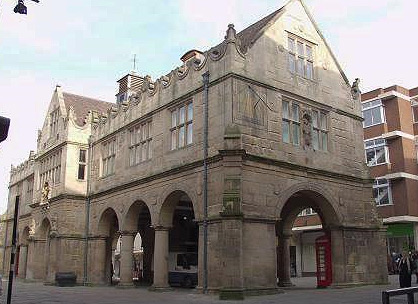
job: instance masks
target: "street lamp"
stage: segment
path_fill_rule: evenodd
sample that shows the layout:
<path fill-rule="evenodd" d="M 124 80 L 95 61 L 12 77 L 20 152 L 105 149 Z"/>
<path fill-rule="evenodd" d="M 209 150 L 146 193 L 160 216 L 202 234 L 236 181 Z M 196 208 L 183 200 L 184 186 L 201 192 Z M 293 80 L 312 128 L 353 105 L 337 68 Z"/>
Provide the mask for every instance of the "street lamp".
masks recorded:
<path fill-rule="evenodd" d="M 11 119 L 0 116 L 0 142 L 4 141 L 7 138 L 8 134 L 9 127 L 10 123 L 10 120 Z"/>
<path fill-rule="evenodd" d="M 27 14 L 27 8 L 24 3 L 24 0 L 18 0 L 18 4 L 15 6 L 14 11 L 16 13 L 23 14 Z M 39 0 L 30 0 L 37 3 L 39 3 Z"/>

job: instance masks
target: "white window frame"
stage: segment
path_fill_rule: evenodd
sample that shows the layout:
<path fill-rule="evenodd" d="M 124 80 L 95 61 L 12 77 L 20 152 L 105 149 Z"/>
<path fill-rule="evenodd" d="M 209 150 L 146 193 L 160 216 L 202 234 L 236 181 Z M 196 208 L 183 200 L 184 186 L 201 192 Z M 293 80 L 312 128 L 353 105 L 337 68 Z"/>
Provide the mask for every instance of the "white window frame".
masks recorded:
<path fill-rule="evenodd" d="M 373 185 L 373 195 L 375 200 L 376 206 L 384 206 L 393 205 L 392 196 L 391 185 L 389 180 L 381 178 L 376 178 Z M 379 197 L 375 197 L 374 193 L 375 193 L 376 189 L 378 191 L 383 188 L 387 188 L 388 192 L 388 202 L 386 203 L 381 203 L 381 200 L 380 202 Z"/>
<path fill-rule="evenodd" d="M 414 109 L 416 108 L 418 113 L 418 105 L 416 104 L 411 106 L 413 121 L 413 123 L 418 123 L 418 114 L 416 117 Z"/>
<path fill-rule="evenodd" d="M 283 100 L 282 103 L 282 142 L 287 143 L 291 143 L 298 146 L 301 144 L 301 131 L 300 112 L 300 108 L 299 103 L 287 100 Z M 288 131 L 288 137 L 289 141 L 285 141 L 284 133 L 285 125 L 287 125 Z M 297 112 L 294 112 L 293 109 L 295 107 L 297 108 Z M 285 111 L 285 106 L 287 103 L 287 111 Z M 297 134 L 297 141 L 296 139 Z"/>
<path fill-rule="evenodd" d="M 382 99 L 374 99 L 376 100 L 367 101 L 362 103 L 362 116 L 364 120 L 363 121 L 363 128 L 366 128 L 382 124 L 386 122 L 384 106 L 381 100 Z M 364 112 L 367 111 L 372 111 L 376 108 L 379 108 L 379 113 L 381 118 L 381 122 L 373 122 L 369 125 L 366 125 L 366 121 L 364 118 Z M 372 118 L 373 120 L 373 115 Z"/>
<path fill-rule="evenodd" d="M 370 167 L 376 166 L 384 164 L 388 164 L 390 162 L 389 157 L 389 152 L 388 148 L 387 141 L 381 137 L 375 137 L 377 138 L 373 138 L 365 140 L 364 139 L 365 158 L 367 166 Z M 377 159 L 376 157 L 377 153 L 378 152 L 376 151 L 383 147 L 384 151 L 385 161 L 383 162 L 377 163 Z M 367 159 L 367 152 L 373 150 L 375 155 L 374 160 L 375 158 L 376 162 L 370 163 Z"/>
<path fill-rule="evenodd" d="M 314 49 L 315 45 L 301 38 L 294 35 L 288 34 L 288 68 L 291 73 L 310 80 L 314 80 L 315 73 L 314 72 Z M 298 68 L 298 63 L 301 63 L 301 69 Z M 310 75 L 309 72 L 309 66 L 310 68 Z M 310 55 L 308 50 L 310 49 Z M 301 46 L 301 48 L 298 47 Z"/>
<path fill-rule="evenodd" d="M 175 108 L 171 109 L 170 116 L 171 116 L 170 135 L 170 150 L 175 150 L 183 148 L 193 143 L 193 101 L 188 102 L 184 103 Z"/>
<path fill-rule="evenodd" d="M 129 146 L 129 165 L 133 166 L 152 158 L 152 121 L 150 120 L 139 124 L 129 130 L 129 140 L 128 138 Z"/>

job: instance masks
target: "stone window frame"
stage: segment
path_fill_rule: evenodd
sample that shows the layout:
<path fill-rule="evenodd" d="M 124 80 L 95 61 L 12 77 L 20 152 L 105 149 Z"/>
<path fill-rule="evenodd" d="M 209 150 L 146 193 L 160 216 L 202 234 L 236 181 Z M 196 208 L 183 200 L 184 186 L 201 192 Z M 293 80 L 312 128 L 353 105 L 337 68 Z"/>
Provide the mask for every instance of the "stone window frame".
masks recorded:
<path fill-rule="evenodd" d="M 374 100 L 362 102 L 362 116 L 364 120 L 363 121 L 363 128 L 366 128 L 385 123 L 386 122 L 384 106 L 381 99 L 376 99 Z M 371 116 L 370 116 L 372 120 L 370 124 L 366 124 L 366 122 L 365 113 L 369 113 L 369 111 Z M 373 113 L 375 116 L 378 112 L 381 121 L 375 122 L 376 118 L 374 118 Z M 378 109 L 378 111 L 375 110 Z"/>
<path fill-rule="evenodd" d="M 282 100 L 282 142 L 287 143 L 291 143 L 296 146 L 301 146 L 301 122 L 300 103 L 288 100 Z M 287 128 L 288 140 L 285 140 L 284 132 L 285 128 Z M 287 103 L 287 111 L 285 111 L 285 106 Z M 296 111 L 293 110 L 296 108 Z"/>
<path fill-rule="evenodd" d="M 129 148 L 128 146 L 129 154 L 129 166 L 133 166 L 143 162 L 152 158 L 152 120 L 147 120 L 136 125 L 129 129 L 128 136 Z"/>
<path fill-rule="evenodd" d="M 377 137 L 365 140 L 364 141 L 365 157 L 366 163 L 368 167 L 379 166 L 377 165 L 387 164 L 390 162 L 389 157 L 389 152 L 387 142 L 384 138 L 380 137 Z M 384 160 L 385 161 L 379 162 L 378 161 L 380 157 L 376 159 L 378 151 L 382 150 L 383 148 L 383 152 Z M 375 162 L 371 163 L 372 158 L 369 162 L 368 152 L 373 152 L 374 156 Z"/>
<path fill-rule="evenodd" d="M 115 168 L 116 146 L 116 139 L 115 137 L 109 140 L 108 140 L 102 144 L 102 172 L 101 176 L 104 177 L 111 175 L 115 173 Z"/>
<path fill-rule="evenodd" d="M 179 105 L 174 108 L 170 109 L 170 150 L 175 150 L 183 148 L 193 143 L 193 115 L 194 117 L 193 108 L 193 102 L 194 101 L 190 100 Z M 182 117 L 182 112 L 184 108 L 183 120 Z"/>
<path fill-rule="evenodd" d="M 297 75 L 306 79 L 310 80 L 314 80 L 315 75 L 314 70 L 314 60 L 315 44 L 304 39 L 294 34 L 288 33 L 287 38 L 288 60 L 288 69 L 292 74 Z M 307 51 L 310 50 L 310 52 Z"/>
<path fill-rule="evenodd" d="M 328 151 L 328 141 L 329 137 L 328 135 L 329 131 L 328 122 L 328 118 L 327 113 L 313 108 L 312 113 L 312 146 L 314 150 Z"/>
<path fill-rule="evenodd" d="M 373 196 L 375 200 L 376 206 L 384 206 L 393 205 L 392 196 L 391 186 L 390 181 L 384 178 L 377 178 L 374 180 L 373 187 Z M 383 202 L 381 201 L 385 197 L 381 195 L 379 199 L 379 194 L 383 193 L 384 195 L 385 188 L 387 191 L 387 201 Z"/>
<path fill-rule="evenodd" d="M 79 151 L 78 165 L 77 178 L 79 181 L 83 181 L 86 180 L 86 176 L 87 160 L 87 149 L 83 148 L 80 148 Z"/>
<path fill-rule="evenodd" d="M 57 108 L 51 112 L 50 115 L 50 139 L 58 133 L 59 112 L 59 108 Z"/>
<path fill-rule="evenodd" d="M 46 181 L 47 181 L 50 186 L 59 184 L 61 180 L 61 170 L 62 152 L 61 148 L 48 156 L 40 160 L 39 175 L 39 181 L 38 189 L 41 189 Z"/>

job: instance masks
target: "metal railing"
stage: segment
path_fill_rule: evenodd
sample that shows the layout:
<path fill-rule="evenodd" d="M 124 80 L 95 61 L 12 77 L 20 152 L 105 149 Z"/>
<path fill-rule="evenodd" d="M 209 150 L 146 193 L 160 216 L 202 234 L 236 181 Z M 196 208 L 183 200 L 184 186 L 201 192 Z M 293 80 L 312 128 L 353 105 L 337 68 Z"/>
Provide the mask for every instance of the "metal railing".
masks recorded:
<path fill-rule="evenodd" d="M 390 304 L 390 297 L 403 295 L 407 295 L 407 303 L 410 304 L 414 304 L 414 293 L 418 293 L 418 287 L 409 287 L 407 288 L 403 288 L 391 290 L 382 291 L 382 304 Z"/>

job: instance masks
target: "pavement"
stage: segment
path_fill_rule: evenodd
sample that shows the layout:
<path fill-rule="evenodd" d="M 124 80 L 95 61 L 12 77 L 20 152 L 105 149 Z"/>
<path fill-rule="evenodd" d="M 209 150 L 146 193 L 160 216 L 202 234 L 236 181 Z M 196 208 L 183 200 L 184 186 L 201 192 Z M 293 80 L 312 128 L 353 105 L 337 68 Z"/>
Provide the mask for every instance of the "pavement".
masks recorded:
<path fill-rule="evenodd" d="M 282 294 L 246 297 L 244 301 L 221 301 L 216 294 L 203 295 L 194 289 L 175 289 L 171 291 L 160 292 L 150 291 L 145 287 L 140 287 L 128 289 L 123 289 L 115 287 L 65 287 L 47 286 L 40 283 L 27 283 L 20 281 L 14 281 L 11 304 L 50 304 L 73 303 L 81 304 L 150 303 L 176 304 L 199 303 L 207 304 L 216 303 L 241 303 L 250 304 L 254 303 L 317 304 L 351 304 L 356 303 L 381 304 L 381 294 L 383 290 L 398 288 L 398 278 L 395 274 L 389 277 L 390 285 L 377 285 L 342 288 L 315 289 L 316 278 L 293 278 L 294 288 L 285 289 Z M 400 296 L 389 299 L 391 304 L 407 303 L 406 296 Z M 0 304 L 6 303 L 7 287 L 7 281 L 3 280 L 3 294 L 0 298 Z M 418 304 L 418 294 L 414 300 Z M 418 286 L 414 282 L 412 286 Z M 415 275 L 412 280 L 415 281 Z"/>

